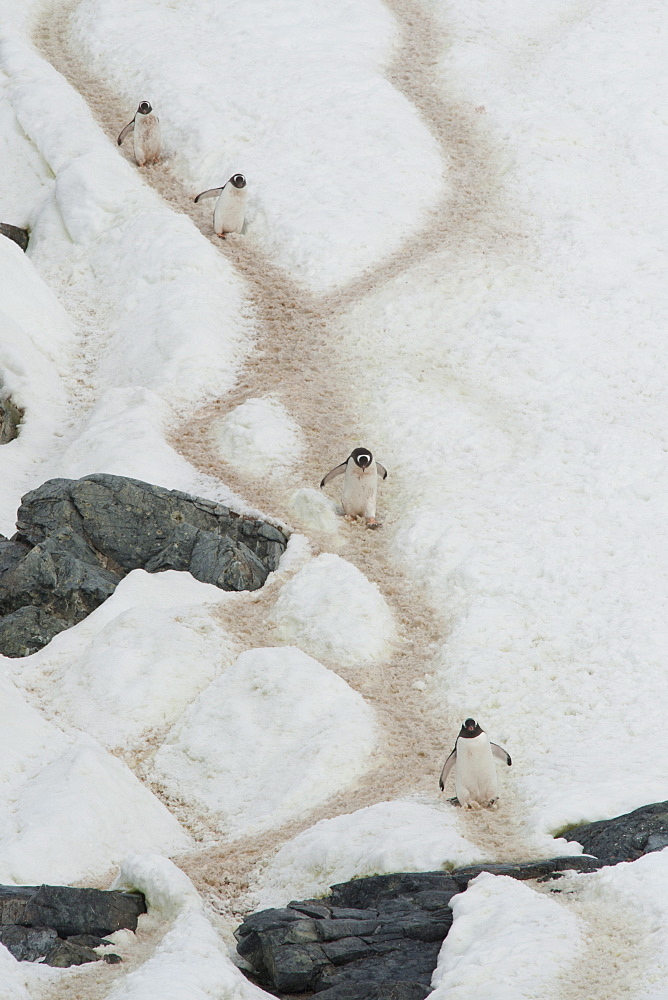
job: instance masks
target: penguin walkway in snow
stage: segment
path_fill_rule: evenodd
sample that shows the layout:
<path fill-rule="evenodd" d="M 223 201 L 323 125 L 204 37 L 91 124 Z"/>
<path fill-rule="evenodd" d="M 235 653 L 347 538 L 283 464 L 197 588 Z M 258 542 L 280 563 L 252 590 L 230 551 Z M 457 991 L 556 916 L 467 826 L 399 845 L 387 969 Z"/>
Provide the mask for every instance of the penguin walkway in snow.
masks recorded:
<path fill-rule="evenodd" d="M 440 789 L 444 790 L 446 780 L 453 767 L 455 768 L 455 779 L 456 799 L 451 800 L 455 804 L 469 808 L 490 807 L 496 802 L 498 795 L 497 776 L 493 756 L 502 760 L 510 767 L 512 763 L 511 758 L 504 748 L 490 741 L 484 731 L 474 719 L 468 718 L 463 723 L 454 748 L 446 760 L 439 781 Z"/>
<path fill-rule="evenodd" d="M 159 119 L 154 113 L 150 102 L 141 100 L 133 119 L 123 128 L 118 137 L 117 142 L 120 147 L 127 135 L 131 132 L 133 133 L 134 153 L 136 161 L 139 166 L 158 162 L 161 152 L 161 137 Z"/>
<path fill-rule="evenodd" d="M 387 478 L 387 471 L 380 463 L 376 462 L 371 452 L 365 448 L 359 447 L 354 449 L 346 461 L 333 469 L 321 480 L 320 487 L 322 488 L 339 475 L 345 475 L 342 493 L 342 505 L 346 517 L 351 520 L 361 517 L 365 519 L 368 527 L 373 528 L 379 527 L 379 523 L 376 519 L 377 487 L 379 473 L 382 479 Z"/>
<path fill-rule="evenodd" d="M 195 197 L 194 202 L 198 203 L 205 198 L 217 197 L 213 218 L 214 233 L 223 239 L 229 233 L 241 233 L 243 228 L 247 190 L 246 186 L 247 182 L 243 174 L 237 173 L 229 178 L 225 185 L 203 191 Z"/>

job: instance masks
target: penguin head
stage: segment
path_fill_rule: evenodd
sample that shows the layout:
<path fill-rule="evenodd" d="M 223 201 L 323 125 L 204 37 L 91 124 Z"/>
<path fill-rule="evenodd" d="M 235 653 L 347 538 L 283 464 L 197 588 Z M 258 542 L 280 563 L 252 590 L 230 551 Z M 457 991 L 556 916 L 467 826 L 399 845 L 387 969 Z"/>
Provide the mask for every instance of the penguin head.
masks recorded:
<path fill-rule="evenodd" d="M 462 725 L 460 732 L 460 737 L 467 738 L 473 738 L 479 736 L 483 731 L 477 722 L 472 718 L 467 718 Z"/>
<path fill-rule="evenodd" d="M 229 181 L 235 188 L 240 189 L 244 188 L 246 185 L 246 180 L 243 174 L 238 173 L 231 176 Z"/>
<path fill-rule="evenodd" d="M 365 448 L 355 448 L 351 454 L 351 457 L 356 465 L 363 470 L 366 470 L 371 464 L 373 460 L 372 452 Z"/>
<path fill-rule="evenodd" d="M 141 101 L 136 112 L 145 115 L 151 113 L 152 109 L 151 104 L 147 101 Z"/>

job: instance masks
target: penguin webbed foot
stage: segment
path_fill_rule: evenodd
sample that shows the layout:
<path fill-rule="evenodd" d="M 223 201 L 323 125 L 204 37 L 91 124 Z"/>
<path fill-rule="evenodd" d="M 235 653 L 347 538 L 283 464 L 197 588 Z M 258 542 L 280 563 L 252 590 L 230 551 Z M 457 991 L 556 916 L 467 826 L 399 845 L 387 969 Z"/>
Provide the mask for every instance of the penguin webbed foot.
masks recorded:
<path fill-rule="evenodd" d="M 366 527 L 369 529 L 376 529 L 382 526 L 381 522 L 379 522 L 374 518 L 366 518 Z"/>

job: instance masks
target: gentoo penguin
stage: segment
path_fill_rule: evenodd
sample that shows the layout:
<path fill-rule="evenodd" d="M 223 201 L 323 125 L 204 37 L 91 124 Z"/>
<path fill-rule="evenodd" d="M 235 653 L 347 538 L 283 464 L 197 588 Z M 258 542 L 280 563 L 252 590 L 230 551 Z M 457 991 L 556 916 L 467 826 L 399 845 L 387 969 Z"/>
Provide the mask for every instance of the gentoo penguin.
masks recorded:
<path fill-rule="evenodd" d="M 493 755 L 502 760 L 510 767 L 512 762 L 510 756 L 504 748 L 489 741 L 486 734 L 473 718 L 469 718 L 464 721 L 453 750 L 446 760 L 439 781 L 440 787 L 443 791 L 449 771 L 455 766 L 455 778 L 456 800 L 459 805 L 466 807 L 491 806 L 497 799 L 497 778 Z"/>
<path fill-rule="evenodd" d="M 346 516 L 351 519 L 358 517 L 365 518 L 368 526 L 374 528 L 378 526 L 375 516 L 376 510 L 377 488 L 378 474 L 384 480 L 387 476 L 387 471 L 381 464 L 376 462 L 371 452 L 365 448 L 359 447 L 354 449 L 346 461 L 329 472 L 320 483 L 321 489 L 338 475 L 345 474 L 342 495 L 342 505 Z"/>
<path fill-rule="evenodd" d="M 135 160 L 139 166 L 159 161 L 161 149 L 161 141 L 159 119 L 153 112 L 151 104 L 147 101 L 141 101 L 134 118 L 122 130 L 117 139 L 119 147 L 128 133 L 133 132 Z"/>
<path fill-rule="evenodd" d="M 213 224 L 214 232 L 223 239 L 227 233 L 241 233 L 244 223 L 246 196 L 246 180 L 243 174 L 238 173 L 231 176 L 224 186 L 206 190 L 194 198 L 195 203 L 206 198 L 219 196 L 214 209 Z"/>

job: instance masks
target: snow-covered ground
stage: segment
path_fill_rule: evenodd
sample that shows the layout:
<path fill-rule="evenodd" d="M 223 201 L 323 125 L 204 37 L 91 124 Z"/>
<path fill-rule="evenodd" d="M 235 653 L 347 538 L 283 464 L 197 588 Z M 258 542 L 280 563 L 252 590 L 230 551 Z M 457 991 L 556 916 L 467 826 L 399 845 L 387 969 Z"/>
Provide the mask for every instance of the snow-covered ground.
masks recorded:
<path fill-rule="evenodd" d="M 132 572 L 105 606 L 26 660 L 0 659 L 0 881 L 135 885 L 150 900 L 141 948 L 122 938 L 131 972 L 77 972 L 76 994 L 133 999 L 173 995 L 236 1000 L 265 995 L 234 969 L 228 942 L 238 914 L 252 906 L 277 905 L 356 875 L 577 851 L 554 833 L 666 797 L 668 689 L 664 663 L 668 642 L 666 287 L 666 23 L 662 4 L 575 0 L 473 4 L 468 0 L 246 0 L 21 0 L 0 0 L 0 221 L 31 228 L 29 253 L 0 237 L 0 390 L 26 411 L 19 437 L 0 448 L 0 531 L 11 536 L 20 496 L 49 478 L 107 471 L 181 489 L 280 518 L 296 532 L 281 566 L 261 594 L 228 595 L 181 574 Z M 485 874 L 454 902 L 455 920 L 435 972 L 433 997 L 560 997 L 663 996 L 668 852 L 592 876 L 570 876 L 561 895 Z M 473 715 L 514 757 L 496 811 L 462 816 L 437 792 L 440 767 L 466 715 Z M 315 493 L 320 477 L 363 442 L 390 470 L 380 492 L 381 530 L 368 533 L 336 514 L 338 487 Z M 249 181 L 246 234 L 218 244 L 191 198 L 241 169 Z M 150 99 L 162 122 L 165 162 L 140 171 L 114 139 L 141 99 Z M 73 981 L 69 972 L 18 965 L 0 946 L 0 998 L 38 998 Z M 611 960 L 598 978 L 590 971 L 596 950 Z"/>

